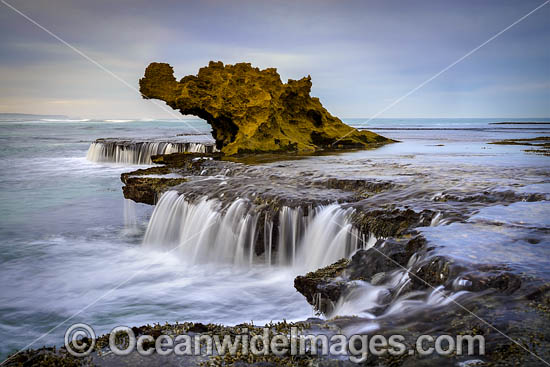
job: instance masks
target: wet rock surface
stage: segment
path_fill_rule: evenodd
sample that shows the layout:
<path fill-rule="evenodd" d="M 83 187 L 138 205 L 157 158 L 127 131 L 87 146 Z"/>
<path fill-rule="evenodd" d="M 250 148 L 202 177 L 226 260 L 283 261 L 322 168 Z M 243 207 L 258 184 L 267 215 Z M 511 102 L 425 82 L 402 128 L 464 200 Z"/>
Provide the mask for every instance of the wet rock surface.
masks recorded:
<path fill-rule="evenodd" d="M 319 311 L 330 315 L 332 309 L 325 304 L 335 303 L 344 293 L 348 289 L 353 288 L 353 283 L 358 280 L 368 282 L 375 285 L 388 282 L 395 272 L 401 272 L 407 275 L 408 282 L 402 290 L 408 291 L 429 290 L 441 286 L 451 290 L 459 290 L 471 292 L 479 292 L 491 289 L 502 294 L 511 294 L 520 289 L 522 285 L 521 275 L 516 274 L 509 268 L 503 265 L 479 264 L 466 264 L 452 258 L 431 254 L 435 244 L 430 244 L 420 233 L 408 238 L 379 240 L 371 248 L 357 250 L 349 260 L 344 259 L 327 267 L 296 278 L 294 287 Z M 532 279 L 525 278 L 527 282 L 532 283 Z"/>
<path fill-rule="evenodd" d="M 328 266 L 295 278 L 294 285 L 297 291 L 304 295 L 309 303 L 314 306 L 316 310 L 322 313 L 328 313 L 330 310 L 330 305 L 338 301 L 342 294 L 346 285 L 344 278 L 342 278 L 343 272 L 349 267 L 349 260 L 344 258 L 337 262 Z"/>
<path fill-rule="evenodd" d="M 530 353 L 548 358 L 550 297 L 547 282 L 544 277 L 527 273 L 513 261 L 511 252 L 505 252 L 504 257 L 494 261 L 468 254 L 457 256 L 438 239 L 427 235 L 426 228 L 453 227 L 467 235 L 477 236 L 483 228 L 491 235 L 520 228 L 525 231 L 520 239 L 523 245 L 536 247 L 549 232 L 533 218 L 505 223 L 494 221 L 491 213 L 479 214 L 486 207 L 513 208 L 513 204 L 530 203 L 548 200 L 548 195 L 523 189 L 522 175 L 529 174 L 539 177 L 546 169 L 516 169 L 505 167 L 487 173 L 487 168 L 425 166 L 387 160 L 360 159 L 346 160 L 344 156 L 289 157 L 273 156 L 233 158 L 223 154 L 176 153 L 151 157 L 156 166 L 122 174 L 125 197 L 139 202 L 154 203 L 165 190 L 174 190 L 191 203 L 205 197 L 220 202 L 220 212 L 238 198 L 246 200 L 251 212 L 259 213 L 258 236 L 254 240 L 254 255 L 265 256 L 264 222 L 267 217 L 271 220 L 277 237 L 278 214 L 282 207 L 299 208 L 304 218 L 316 206 L 337 202 L 344 208 L 352 209 L 351 223 L 361 237 L 361 247 L 349 258 L 296 277 L 294 286 L 318 312 L 325 315 L 328 320 L 318 322 L 317 327 L 347 334 L 365 332 L 387 335 L 394 333 L 407 336 L 407 342 L 412 345 L 417 335 L 463 334 L 482 335 L 486 338 L 487 355 L 480 358 L 482 365 L 539 365 L 539 360 Z M 370 357 L 362 365 L 445 365 L 468 361 L 464 356 L 432 356 L 425 358 L 407 355 Z M 346 365 L 347 361 L 309 357 L 303 360 L 287 359 L 251 360 L 227 359 L 224 365 L 299 365 L 303 362 L 313 365 Z M 195 365 L 206 362 L 221 363 L 220 359 L 166 359 L 156 355 L 148 364 Z M 197 325 L 185 330 L 198 333 L 209 332 L 211 326 Z M 101 365 L 118 365 L 116 361 L 95 356 L 94 362 Z M 495 177 L 510 183 L 507 187 L 494 186 Z M 135 355 L 134 364 L 144 363 L 143 357 Z M 278 240 L 274 237 L 271 251 L 276 253 Z M 460 232 L 455 242 L 460 249 Z M 499 331 L 514 339 L 504 338 Z"/>
<path fill-rule="evenodd" d="M 126 185 L 123 190 L 126 198 L 139 202 L 151 204 L 151 195 L 140 195 L 144 189 L 146 177 L 152 175 L 167 175 L 176 174 L 182 177 L 182 181 L 172 177 L 158 177 L 151 183 L 149 191 L 157 195 L 170 188 L 185 194 L 191 200 L 203 196 L 229 203 L 239 197 L 246 197 L 257 205 L 268 205 L 274 208 L 284 206 L 308 208 L 314 206 L 335 202 L 352 202 L 391 188 L 393 183 L 376 180 L 354 180 L 329 177 L 316 177 L 313 172 L 305 173 L 305 176 L 298 176 L 288 173 L 284 164 L 269 166 L 244 164 L 237 161 L 228 161 L 222 154 L 177 153 L 168 155 L 152 156 L 152 162 L 164 165 L 122 174 L 121 179 Z"/>
<path fill-rule="evenodd" d="M 154 350 L 155 343 L 163 335 L 171 336 L 184 335 L 194 337 L 218 335 L 222 339 L 227 335 L 233 338 L 245 328 L 249 336 L 262 335 L 264 326 L 268 328 L 270 337 L 276 334 L 290 335 L 292 328 L 302 335 L 324 335 L 329 338 L 337 334 L 351 336 L 349 328 L 366 321 L 359 317 L 351 316 L 325 320 L 313 318 L 297 323 L 280 322 L 261 326 L 246 323 L 232 326 L 188 322 L 184 323 L 145 325 L 131 328 L 136 337 L 149 334 L 154 340 L 143 344 L 144 350 L 153 349 L 153 353 L 147 357 L 134 352 L 126 356 L 116 356 L 109 350 L 109 333 L 99 337 L 92 352 L 88 357 L 78 358 L 68 354 L 65 348 L 45 348 L 23 351 L 6 362 L 5 366 L 130 366 L 252 366 L 309 366 L 328 367 L 367 366 L 371 367 L 386 366 L 495 366 L 540 366 L 548 357 L 547 342 L 550 335 L 547 325 L 548 312 L 534 306 L 523 308 L 521 302 L 508 302 L 508 307 L 513 313 L 514 317 L 506 319 L 491 310 L 503 300 L 496 297 L 488 297 L 482 302 L 479 298 L 467 306 L 476 313 L 469 313 L 456 308 L 450 308 L 446 312 L 431 315 L 449 321 L 448 329 L 444 332 L 431 329 L 429 325 L 416 323 L 403 327 L 391 326 L 375 333 L 389 339 L 393 335 L 400 335 L 406 352 L 398 355 L 388 353 L 360 355 L 355 353 L 355 357 L 364 357 L 360 364 L 349 361 L 353 353 L 323 355 L 311 353 L 295 356 L 288 352 L 281 355 L 248 354 L 222 355 L 206 353 L 206 344 L 201 347 L 202 354 L 194 355 L 159 355 Z M 451 353 L 447 355 L 430 354 L 421 356 L 416 351 L 416 342 L 421 335 L 430 335 L 435 339 L 443 335 L 483 337 L 485 341 L 485 352 L 482 356 Z M 119 347 L 124 347 L 127 338 L 118 336 L 114 339 Z M 479 352 L 479 341 L 471 345 Z M 461 346 L 467 351 L 468 341 Z M 520 319 L 528 323 L 522 326 Z M 548 299 L 548 291 L 543 294 Z"/>
<path fill-rule="evenodd" d="M 485 355 L 473 357 L 483 366 L 503 366 L 516 365 L 537 366 L 549 356 L 546 347 L 550 340 L 550 286 L 543 280 L 520 274 L 505 265 L 463 263 L 456 259 L 443 256 L 431 255 L 433 248 L 422 236 L 418 235 L 408 239 L 379 241 L 371 248 L 357 251 L 349 260 L 345 259 L 327 267 L 296 278 L 295 287 L 317 311 L 326 314 L 330 321 L 342 329 L 344 333 L 363 332 L 386 335 L 397 334 L 407 336 L 407 341 L 416 339 L 420 334 L 439 335 L 481 335 L 485 341 Z M 369 366 L 379 363 L 398 366 L 415 365 L 453 365 L 469 359 L 453 354 L 444 358 L 434 356 L 420 360 L 415 356 L 406 354 L 399 356 L 370 357 L 364 365 Z M 340 317 L 338 312 L 345 303 L 360 300 L 363 294 L 365 311 L 356 317 Z M 422 311 L 414 310 L 413 304 L 420 301 L 429 304 L 435 296 L 448 300 L 444 308 L 426 308 Z M 376 293 L 376 289 L 388 285 L 386 293 L 380 293 L 374 306 L 366 292 Z M 427 320 L 438 320 L 437 325 L 445 324 L 444 331 L 435 331 L 434 323 Z M 396 313 L 395 308 L 400 302 L 407 312 Z M 396 275 L 406 281 L 395 283 Z"/>
<path fill-rule="evenodd" d="M 533 138 L 526 138 L 508 139 L 495 141 L 488 144 L 507 145 L 514 145 L 527 146 L 531 148 L 525 149 L 524 152 L 532 153 L 544 156 L 550 156 L 550 136 L 541 136 Z"/>
<path fill-rule="evenodd" d="M 157 202 L 158 198 L 163 192 L 172 187 L 181 184 L 187 180 L 184 178 L 174 178 L 152 177 L 126 176 L 123 174 L 121 178 L 122 182 L 126 185 L 123 188 L 123 194 L 125 198 L 134 200 L 135 202 L 139 202 L 151 205 L 153 205 Z"/>
<path fill-rule="evenodd" d="M 360 131 L 346 125 L 340 120 L 332 115 L 323 107 L 318 99 L 310 96 L 312 83 L 310 76 L 297 80 L 290 80 L 285 85 L 274 67 L 262 70 L 253 67 L 248 63 L 240 63 L 233 65 L 225 65 L 220 62 L 210 62 L 208 66 L 200 69 L 197 75 L 187 75 L 178 82 L 174 77 L 172 67 L 164 63 L 151 63 L 146 69 L 144 78 L 140 79 L 140 91 L 144 97 L 163 100 L 171 107 L 178 110 L 185 115 L 194 115 L 206 120 L 212 126 L 217 148 L 227 155 L 250 153 L 291 151 L 296 152 L 311 152 L 323 149 L 354 148 L 367 148 L 380 146 L 393 141 L 369 131 Z"/>
<path fill-rule="evenodd" d="M 154 205 L 162 193 L 170 189 L 187 181 L 189 176 L 199 175 L 202 170 L 203 161 L 220 156 L 216 153 L 176 153 L 176 154 L 153 156 L 151 158 L 154 163 L 163 164 L 163 166 L 155 166 L 121 174 L 121 180 L 125 185 L 122 189 L 125 198 L 133 200 L 137 202 Z"/>
<path fill-rule="evenodd" d="M 353 219 L 354 226 L 358 228 L 364 233 L 371 233 L 378 237 L 384 237 L 399 236 L 405 233 L 411 229 L 417 227 L 430 225 L 432 219 L 436 214 L 434 211 L 428 210 L 417 212 L 409 208 L 398 208 L 394 209 L 374 209 L 370 210 L 366 209 L 358 211 L 354 214 Z"/>
<path fill-rule="evenodd" d="M 405 268 L 411 257 L 416 254 L 420 254 L 420 251 L 426 249 L 426 241 L 419 235 L 409 239 L 405 239 L 397 240 L 392 238 L 385 240 L 379 240 L 372 248 L 359 250 L 353 255 L 345 272 L 347 277 L 351 280 L 363 280 L 373 282 L 375 275 L 393 270 L 400 267 Z"/>

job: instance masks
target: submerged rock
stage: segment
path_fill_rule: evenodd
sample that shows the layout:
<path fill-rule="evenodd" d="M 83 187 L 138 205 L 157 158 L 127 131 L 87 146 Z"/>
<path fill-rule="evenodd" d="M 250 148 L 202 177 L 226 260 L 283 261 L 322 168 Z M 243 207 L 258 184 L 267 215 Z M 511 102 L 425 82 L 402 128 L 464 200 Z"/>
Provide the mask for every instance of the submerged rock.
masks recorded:
<path fill-rule="evenodd" d="M 308 302 L 315 307 L 318 312 L 327 313 L 332 309 L 332 305 L 341 297 L 343 291 L 346 286 L 346 282 L 339 280 L 342 274 L 347 268 L 350 260 L 342 259 L 337 262 L 328 266 L 295 278 L 294 283 L 296 290 L 305 296 Z"/>
<path fill-rule="evenodd" d="M 431 291 L 440 286 L 449 291 L 488 292 L 495 292 L 501 295 L 509 295 L 517 291 L 523 283 L 520 275 L 514 273 L 504 265 L 468 264 L 449 257 L 433 254 L 434 247 L 422 236 L 413 231 L 412 236 L 404 238 L 391 238 L 380 240 L 370 248 L 357 250 L 349 260 L 343 259 L 331 265 L 295 278 L 294 286 L 318 312 L 330 315 L 337 301 L 354 291 L 357 281 L 366 282 L 372 285 L 392 284 L 396 272 L 406 273 L 408 281 L 398 287 L 400 294 L 422 291 Z M 397 298 L 396 289 L 387 294 Z M 383 312 L 384 306 L 372 311 Z"/>
<path fill-rule="evenodd" d="M 248 63 L 240 63 L 233 65 L 225 65 L 221 62 L 210 62 L 208 66 L 200 69 L 197 75 L 187 75 L 178 82 L 174 76 L 172 67 L 165 63 L 151 63 L 146 69 L 144 78 L 140 79 L 140 90 L 144 98 L 151 98 L 163 100 L 171 107 L 180 110 L 182 114 L 194 115 L 204 119 L 212 126 L 217 148 L 227 155 L 247 153 L 293 151 L 291 152 L 312 152 L 323 149 L 362 148 L 376 147 L 393 141 L 369 131 L 360 131 L 345 124 L 339 119 L 331 115 L 321 104 L 318 98 L 309 96 L 312 84 L 310 76 L 297 80 L 289 80 L 285 85 L 274 67 L 262 70 L 253 67 Z"/>
<path fill-rule="evenodd" d="M 546 136 L 538 136 L 540 137 L 528 138 L 507 139 L 491 142 L 487 144 L 508 145 L 518 145 L 529 146 L 533 148 L 524 150 L 525 152 L 537 154 L 545 156 L 550 156 L 550 137 Z M 505 122 L 501 124 L 506 124 Z"/>

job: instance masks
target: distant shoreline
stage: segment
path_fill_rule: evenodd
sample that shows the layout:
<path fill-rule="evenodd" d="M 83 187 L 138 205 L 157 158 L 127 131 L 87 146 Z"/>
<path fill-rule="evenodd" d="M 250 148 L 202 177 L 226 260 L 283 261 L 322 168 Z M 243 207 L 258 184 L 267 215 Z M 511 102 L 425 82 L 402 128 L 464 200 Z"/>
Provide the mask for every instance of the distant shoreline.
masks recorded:
<path fill-rule="evenodd" d="M 546 125 L 550 125 L 550 122 L 493 122 L 495 123 L 490 123 L 488 124 L 497 125 L 517 125 L 515 124 L 521 125 L 526 124 L 530 125 L 537 124 Z"/>
<path fill-rule="evenodd" d="M 15 121 L 34 119 L 68 119 L 69 117 L 65 115 L 40 115 L 36 114 L 16 113 L 0 113 L 0 119 L 3 120 L 17 120 Z"/>

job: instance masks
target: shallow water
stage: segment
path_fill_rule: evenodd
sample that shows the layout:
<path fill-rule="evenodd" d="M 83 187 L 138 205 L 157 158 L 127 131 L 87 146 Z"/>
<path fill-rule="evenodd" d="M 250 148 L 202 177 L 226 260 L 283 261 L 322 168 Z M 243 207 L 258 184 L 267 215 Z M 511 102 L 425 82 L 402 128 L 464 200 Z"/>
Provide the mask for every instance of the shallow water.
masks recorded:
<path fill-rule="evenodd" d="M 294 267 L 268 267 L 260 263 L 245 267 L 221 263 L 192 263 L 184 254 L 168 253 L 159 248 L 141 245 L 153 207 L 125 202 L 121 190 L 120 174 L 137 168 L 113 164 L 89 162 L 85 157 L 90 143 L 97 138 L 121 137 L 142 139 L 197 132 L 178 121 L 130 121 L 124 122 L 90 121 L 0 121 L 0 154 L 1 160 L 0 203 L 2 214 L 0 225 L 0 319 L 1 357 L 25 346 L 74 314 L 79 313 L 32 346 L 61 345 L 64 331 L 72 322 L 87 322 L 101 334 L 118 325 L 139 325 L 156 322 L 195 321 L 234 324 L 252 320 L 258 324 L 273 320 L 302 320 L 314 315 L 311 307 L 293 287 L 293 278 L 305 269 Z M 486 145 L 492 140 L 550 135 L 546 125 L 514 127 L 488 124 L 499 120 L 376 120 L 369 123 L 378 133 L 403 141 L 379 149 L 265 164 L 295 176 L 306 171 L 322 175 L 384 179 L 415 188 L 383 193 L 372 198 L 372 205 L 387 202 L 404 202 L 419 208 L 436 204 L 432 198 L 444 191 L 475 192 L 489 189 L 550 194 L 549 158 L 525 153 L 522 146 Z M 549 202 L 522 202 L 509 205 L 493 204 L 476 207 L 464 202 L 462 210 L 474 214 L 467 222 L 446 224 L 422 229 L 428 239 L 438 243 L 446 254 L 470 260 L 509 264 L 520 271 L 529 271 L 550 279 L 545 262 L 550 256 L 548 233 Z M 208 134 L 209 127 L 200 120 L 188 120 L 193 127 Z M 348 307 L 349 314 L 359 309 Z M 309 243 L 318 240 L 313 234 Z M 451 126 L 455 130 L 440 130 Z M 361 120 L 350 120 L 357 125 Z"/>

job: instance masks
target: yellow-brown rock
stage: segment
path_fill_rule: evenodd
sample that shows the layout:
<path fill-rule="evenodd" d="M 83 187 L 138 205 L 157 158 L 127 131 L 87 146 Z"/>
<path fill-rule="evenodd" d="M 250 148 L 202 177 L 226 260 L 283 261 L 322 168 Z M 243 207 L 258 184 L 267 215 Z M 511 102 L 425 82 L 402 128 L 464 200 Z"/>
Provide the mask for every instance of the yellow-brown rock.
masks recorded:
<path fill-rule="evenodd" d="M 226 155 L 267 152 L 312 152 L 324 149 L 363 148 L 376 147 L 393 141 L 372 132 L 356 130 L 330 114 L 321 104 L 318 98 L 309 96 L 312 84 L 310 76 L 297 80 L 289 80 L 285 85 L 274 67 L 262 70 L 253 67 L 248 63 L 240 63 L 233 65 L 225 65 L 221 62 L 210 62 L 208 66 L 200 69 L 197 75 L 187 75 L 178 82 L 173 75 L 173 68 L 167 63 L 151 63 L 146 69 L 144 78 L 140 79 L 140 90 L 144 98 L 151 98 L 163 100 L 172 108 L 180 110 L 182 114 L 197 116 L 207 121 L 212 127 L 217 146 Z"/>

